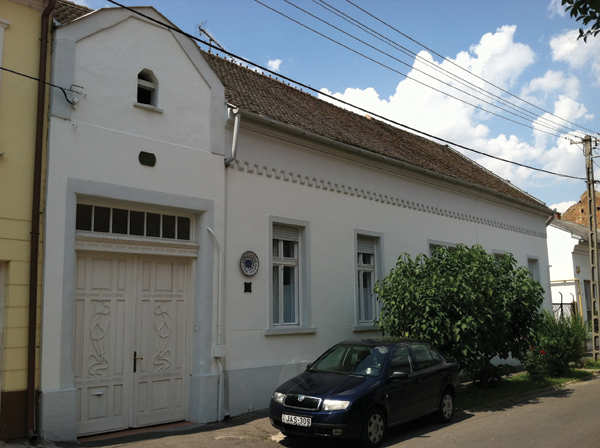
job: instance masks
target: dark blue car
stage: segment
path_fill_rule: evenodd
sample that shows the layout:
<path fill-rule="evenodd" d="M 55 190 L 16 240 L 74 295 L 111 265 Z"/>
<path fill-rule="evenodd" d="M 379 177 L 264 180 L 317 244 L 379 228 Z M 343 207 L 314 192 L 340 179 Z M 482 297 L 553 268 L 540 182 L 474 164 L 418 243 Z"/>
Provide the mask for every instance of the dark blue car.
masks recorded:
<path fill-rule="evenodd" d="M 382 442 L 387 428 L 435 412 L 440 422 L 450 422 L 454 411 L 454 401 L 458 384 L 458 368 L 454 361 L 444 356 L 430 344 L 421 340 L 394 338 L 364 338 L 344 341 L 331 348 L 308 367 L 306 371 L 281 385 L 273 394 L 269 408 L 270 423 L 285 435 L 294 435 L 359 439 L 365 447 L 376 447 Z"/>

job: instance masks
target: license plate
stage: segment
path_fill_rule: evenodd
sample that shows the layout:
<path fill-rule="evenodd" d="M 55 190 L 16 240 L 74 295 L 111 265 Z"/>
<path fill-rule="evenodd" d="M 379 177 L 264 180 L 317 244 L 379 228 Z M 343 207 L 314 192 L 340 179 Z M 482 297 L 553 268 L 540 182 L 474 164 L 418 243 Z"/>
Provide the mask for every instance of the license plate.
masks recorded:
<path fill-rule="evenodd" d="M 311 425 L 311 418 L 309 417 L 303 417 L 283 414 L 282 417 L 282 423 L 298 426 L 305 427 L 310 427 Z"/>

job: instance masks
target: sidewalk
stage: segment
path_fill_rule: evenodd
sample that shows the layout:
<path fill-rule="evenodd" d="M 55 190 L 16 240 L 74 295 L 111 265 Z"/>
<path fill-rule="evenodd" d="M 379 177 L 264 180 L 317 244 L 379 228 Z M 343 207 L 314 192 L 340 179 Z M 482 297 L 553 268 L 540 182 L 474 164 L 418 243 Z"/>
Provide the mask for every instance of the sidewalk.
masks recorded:
<path fill-rule="evenodd" d="M 289 443 L 280 444 L 279 442 L 285 439 L 270 423 L 266 411 L 258 411 L 236 417 L 230 418 L 222 422 L 216 422 L 202 425 L 192 424 L 169 425 L 130 431 L 126 431 L 95 437 L 80 438 L 77 442 L 55 442 L 38 441 L 31 444 L 25 439 L 20 439 L 8 442 L 0 442 L 0 448 L 42 447 L 47 448 L 59 447 L 64 448 L 112 447 L 131 446 L 136 448 L 191 447 L 231 448 L 240 446 L 257 448 L 268 447 L 274 448 L 283 446 L 294 447 Z"/>

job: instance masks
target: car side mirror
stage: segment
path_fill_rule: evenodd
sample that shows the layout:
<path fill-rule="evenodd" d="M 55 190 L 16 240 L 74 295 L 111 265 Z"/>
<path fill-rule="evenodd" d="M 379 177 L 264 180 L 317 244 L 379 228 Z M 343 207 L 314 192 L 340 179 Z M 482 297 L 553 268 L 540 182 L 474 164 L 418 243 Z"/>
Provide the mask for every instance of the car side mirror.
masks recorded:
<path fill-rule="evenodd" d="M 306 368 L 307 371 L 311 369 L 312 365 L 312 363 L 309 363 Z"/>
<path fill-rule="evenodd" d="M 397 380 L 404 379 L 408 378 L 409 374 L 407 372 L 399 371 L 394 371 L 390 374 L 389 379 L 392 380 Z"/>

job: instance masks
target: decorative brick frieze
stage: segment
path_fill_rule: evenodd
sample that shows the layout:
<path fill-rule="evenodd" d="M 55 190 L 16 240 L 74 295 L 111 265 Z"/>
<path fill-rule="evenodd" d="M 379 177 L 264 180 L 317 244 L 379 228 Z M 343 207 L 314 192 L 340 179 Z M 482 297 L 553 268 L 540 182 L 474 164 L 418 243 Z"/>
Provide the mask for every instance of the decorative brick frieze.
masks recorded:
<path fill-rule="evenodd" d="M 406 208 L 424 213 L 432 214 L 492 227 L 545 239 L 547 233 L 532 230 L 488 219 L 480 216 L 468 215 L 448 209 L 442 209 L 438 207 L 393 196 L 383 193 L 360 189 L 360 188 L 334 182 L 274 168 L 270 168 L 266 166 L 259 167 L 246 161 L 236 159 L 230 166 L 240 171 L 294 183 L 304 186 L 356 197 L 388 205 Z"/>

